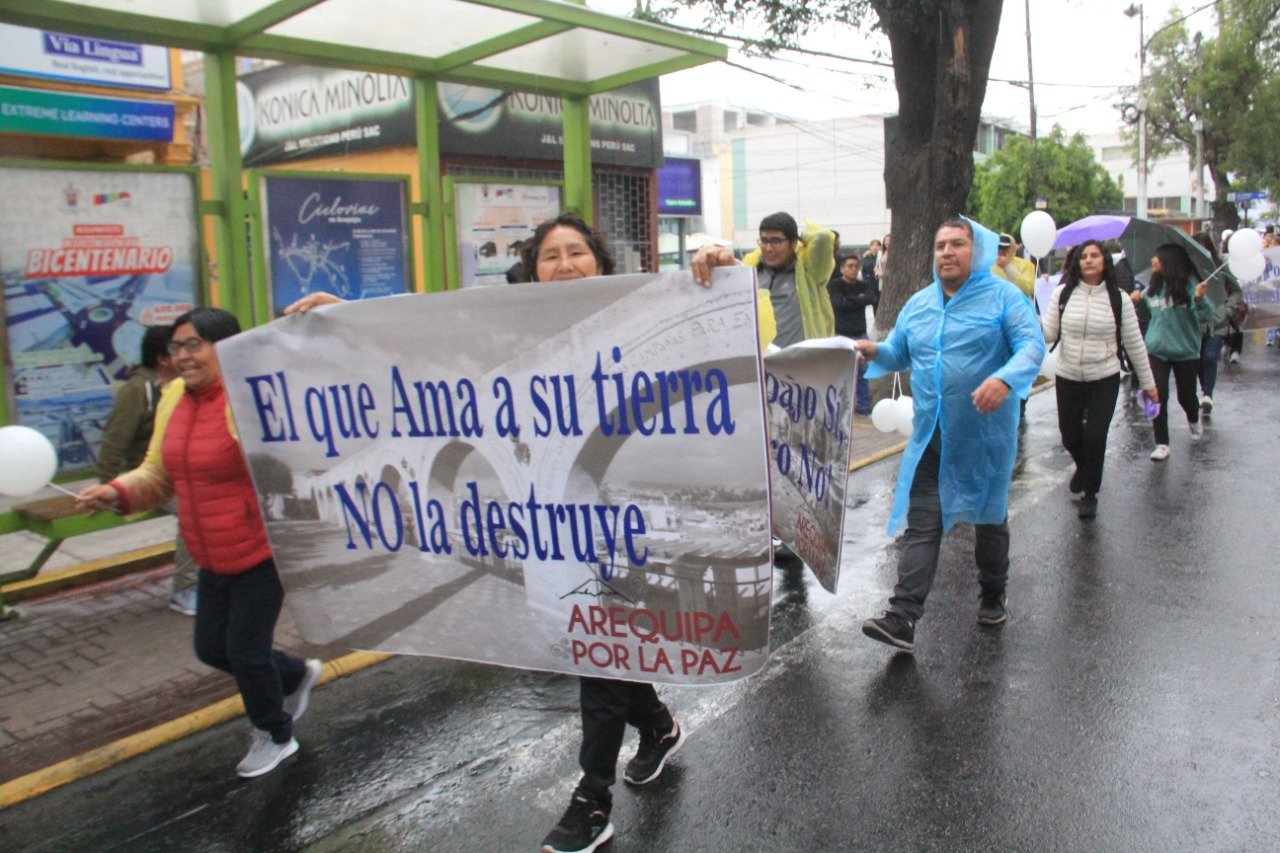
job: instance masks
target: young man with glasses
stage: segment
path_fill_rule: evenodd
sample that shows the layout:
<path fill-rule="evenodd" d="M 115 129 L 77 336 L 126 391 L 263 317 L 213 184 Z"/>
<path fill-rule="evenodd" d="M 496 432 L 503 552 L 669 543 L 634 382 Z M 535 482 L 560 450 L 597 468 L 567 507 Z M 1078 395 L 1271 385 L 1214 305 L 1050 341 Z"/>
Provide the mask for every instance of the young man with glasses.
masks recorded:
<path fill-rule="evenodd" d="M 834 315 L 826 287 L 835 268 L 833 231 L 807 221 L 805 233 L 800 236 L 795 219 L 784 211 L 764 217 L 759 226 L 758 248 L 743 258 L 743 264 L 756 267 L 758 288 L 769 291 L 777 326 L 776 345 L 782 347 L 807 339 L 833 336 L 835 330 Z M 696 254 L 692 263 L 693 276 L 700 284 L 709 281 L 709 267 L 737 264 L 730 249 L 717 246 L 706 246 Z"/>

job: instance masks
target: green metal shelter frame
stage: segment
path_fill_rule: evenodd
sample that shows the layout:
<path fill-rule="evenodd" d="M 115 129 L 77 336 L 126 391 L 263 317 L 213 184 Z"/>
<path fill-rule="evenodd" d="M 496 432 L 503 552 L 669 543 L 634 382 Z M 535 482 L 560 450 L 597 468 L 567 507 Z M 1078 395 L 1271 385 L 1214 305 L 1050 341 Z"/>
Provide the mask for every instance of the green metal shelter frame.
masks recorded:
<path fill-rule="evenodd" d="M 221 282 L 249 282 L 249 256 L 244 223 L 252 211 L 244 188 L 237 113 L 235 57 L 249 56 L 413 77 L 420 197 L 410 204 L 412 215 L 422 217 L 427 290 L 443 290 L 446 279 L 445 214 L 437 124 L 437 82 L 453 82 L 559 96 L 563 105 L 563 205 L 592 221 L 589 99 L 593 94 L 727 57 L 726 46 L 648 23 L 614 16 L 561 0 L 0 0 L 0 22 L 70 33 L 204 51 L 212 196 L 201 204 L 201 212 L 212 219 Z M 248 327 L 254 320 L 253 296 L 247 286 L 220 286 L 220 302 Z"/>

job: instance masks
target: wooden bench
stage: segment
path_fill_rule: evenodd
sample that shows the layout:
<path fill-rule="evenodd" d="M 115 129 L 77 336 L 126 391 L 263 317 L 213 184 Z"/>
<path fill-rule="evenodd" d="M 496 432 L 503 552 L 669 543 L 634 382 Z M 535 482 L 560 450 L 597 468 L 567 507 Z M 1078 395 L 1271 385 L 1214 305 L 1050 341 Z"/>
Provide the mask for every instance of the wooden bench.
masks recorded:
<path fill-rule="evenodd" d="M 0 514 L 0 534 L 27 530 L 46 539 L 46 544 L 32 562 L 24 569 L 0 573 L 0 585 L 33 578 L 65 540 L 72 537 L 114 528 L 138 521 L 161 516 L 163 512 L 156 510 L 124 516 L 114 512 L 106 511 L 87 515 L 77 509 L 75 499 L 68 495 L 64 495 L 13 506 L 9 512 Z M 0 594 L 0 618 L 4 618 L 8 611 Z"/>

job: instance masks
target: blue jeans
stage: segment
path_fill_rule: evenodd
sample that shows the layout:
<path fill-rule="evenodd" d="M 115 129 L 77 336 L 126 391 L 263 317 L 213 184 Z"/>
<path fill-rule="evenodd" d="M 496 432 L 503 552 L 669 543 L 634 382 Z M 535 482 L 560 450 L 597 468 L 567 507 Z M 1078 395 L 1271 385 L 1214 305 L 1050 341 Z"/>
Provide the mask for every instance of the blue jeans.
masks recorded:
<path fill-rule="evenodd" d="M 1216 382 L 1219 361 L 1225 342 L 1225 335 L 1208 335 L 1203 338 L 1202 342 L 1199 366 L 1199 382 L 1201 391 L 1204 396 L 1212 397 Z"/>
<path fill-rule="evenodd" d="M 890 609 L 914 620 L 920 619 L 924 611 L 924 604 L 936 574 L 943 531 L 942 514 L 938 482 L 940 456 L 932 447 L 927 447 L 917 466 L 910 493 L 906 530 L 902 539 L 897 583 L 889 603 Z M 1003 594 L 1008 578 L 1009 531 L 1006 519 L 998 525 L 975 525 L 975 559 L 979 572 L 979 582 L 983 594 Z"/>
<path fill-rule="evenodd" d="M 868 415 L 871 411 L 869 384 L 865 376 L 868 365 L 866 359 L 860 359 L 856 382 L 856 395 L 855 410 L 857 414 Z M 865 334 L 852 336 L 852 340 L 869 340 L 868 336 Z"/>
<path fill-rule="evenodd" d="M 283 696 L 297 689 L 305 675 L 305 661 L 272 648 L 274 629 L 283 603 L 284 591 L 273 561 L 269 559 L 241 573 L 232 575 L 217 574 L 202 568 L 198 572 L 197 605 L 194 633 L 195 654 L 200 661 L 233 676 L 245 705 L 247 715 L 253 726 L 270 733 L 275 743 L 287 743 L 292 736 L 292 719 L 282 708 Z"/>

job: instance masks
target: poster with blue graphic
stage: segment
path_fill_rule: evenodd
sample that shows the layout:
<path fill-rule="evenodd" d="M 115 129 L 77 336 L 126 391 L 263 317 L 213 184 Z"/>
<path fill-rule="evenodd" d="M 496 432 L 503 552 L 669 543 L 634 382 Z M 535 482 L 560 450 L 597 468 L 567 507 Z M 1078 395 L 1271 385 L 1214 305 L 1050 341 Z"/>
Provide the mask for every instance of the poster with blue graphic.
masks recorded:
<path fill-rule="evenodd" d="M 350 301 L 404 293 L 409 289 L 407 206 L 407 179 L 339 178 L 271 175 L 262 178 L 263 215 L 267 230 L 263 243 L 268 249 L 268 272 L 273 309 L 277 316 L 288 305 L 309 293 L 324 291 Z"/>
<path fill-rule="evenodd" d="M 195 305 L 198 284 L 196 198 L 193 173 L 164 171 L 46 169 L 5 167 L 0 174 L 0 258 L 9 370 L 7 387 L 12 421 L 38 430 L 48 436 L 58 453 L 60 474 L 94 468 L 103 429 L 113 403 L 113 388 L 140 359 L 140 346 L 146 325 L 168 324 Z"/>

